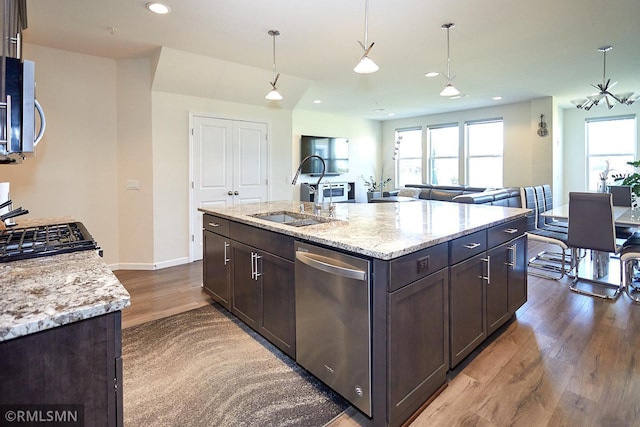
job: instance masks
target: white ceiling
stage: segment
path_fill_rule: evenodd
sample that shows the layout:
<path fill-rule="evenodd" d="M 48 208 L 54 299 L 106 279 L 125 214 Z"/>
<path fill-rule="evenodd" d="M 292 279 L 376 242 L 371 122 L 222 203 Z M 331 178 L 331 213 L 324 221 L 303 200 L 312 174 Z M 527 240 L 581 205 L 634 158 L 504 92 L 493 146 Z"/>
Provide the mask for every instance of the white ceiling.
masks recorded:
<path fill-rule="evenodd" d="M 506 0 L 369 0 L 369 42 L 376 42 L 369 55 L 380 67 L 380 72 L 359 76 L 352 71 L 363 51 L 356 41 L 364 39 L 364 0 L 165 0 L 172 13 L 164 16 L 153 15 L 145 9 L 146 0 L 29 0 L 28 5 L 28 28 L 24 34 L 24 42 L 117 59 L 148 56 L 160 46 L 232 62 L 264 71 L 263 91 L 255 95 L 255 104 L 262 104 L 272 78 L 272 40 L 267 31 L 276 28 L 281 34 L 276 40 L 277 69 L 281 74 L 279 88 L 292 107 L 383 120 L 516 102 L 540 97 L 555 96 L 563 107 L 572 99 L 584 97 L 596 91 L 590 85 L 602 82 L 603 57 L 596 48 L 610 44 L 615 48 L 607 54 L 607 77 L 619 82 L 613 92 L 640 91 L 640 0 L 541 0 L 537 2 Z M 440 27 L 448 21 L 457 24 L 451 31 L 451 72 L 456 75 L 455 86 L 468 97 L 456 100 L 439 97 L 439 93 L 446 83 L 444 77 L 428 78 L 423 75 L 428 71 L 446 71 L 446 32 Z M 286 90 L 294 81 L 307 83 L 304 90 L 292 90 L 293 101 Z M 492 101 L 492 96 L 503 96 L 503 101 Z M 624 115 L 625 106 L 615 106 Z"/>

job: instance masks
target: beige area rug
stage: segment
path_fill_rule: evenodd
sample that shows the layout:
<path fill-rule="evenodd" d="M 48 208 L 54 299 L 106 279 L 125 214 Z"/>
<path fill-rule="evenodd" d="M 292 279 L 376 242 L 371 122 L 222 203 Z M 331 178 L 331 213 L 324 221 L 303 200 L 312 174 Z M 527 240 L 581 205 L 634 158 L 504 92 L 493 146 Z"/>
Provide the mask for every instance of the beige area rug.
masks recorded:
<path fill-rule="evenodd" d="M 126 427 L 175 426 L 306 426 L 323 426 L 349 407 L 346 402 L 288 358 L 274 346 L 216 305 L 204 307 L 123 330 L 124 388 L 124 419 Z"/>

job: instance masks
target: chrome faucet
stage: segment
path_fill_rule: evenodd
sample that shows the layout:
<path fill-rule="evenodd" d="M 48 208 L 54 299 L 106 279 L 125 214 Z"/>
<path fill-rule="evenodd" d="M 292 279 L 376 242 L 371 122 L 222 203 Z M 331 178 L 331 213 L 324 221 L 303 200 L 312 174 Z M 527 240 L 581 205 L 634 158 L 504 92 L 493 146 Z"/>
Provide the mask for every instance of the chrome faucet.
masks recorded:
<path fill-rule="evenodd" d="M 316 185 L 316 192 L 318 197 L 315 197 L 314 208 L 316 215 L 320 213 L 321 209 L 321 204 L 319 199 L 320 189 L 320 183 L 323 178 L 325 174 L 326 169 L 326 165 L 324 159 L 317 155 L 308 155 L 301 161 L 299 166 L 292 181 L 292 185 L 295 185 L 301 172 L 302 167 L 305 162 L 312 158 L 316 158 L 320 160 L 322 164 L 322 171 Z"/>

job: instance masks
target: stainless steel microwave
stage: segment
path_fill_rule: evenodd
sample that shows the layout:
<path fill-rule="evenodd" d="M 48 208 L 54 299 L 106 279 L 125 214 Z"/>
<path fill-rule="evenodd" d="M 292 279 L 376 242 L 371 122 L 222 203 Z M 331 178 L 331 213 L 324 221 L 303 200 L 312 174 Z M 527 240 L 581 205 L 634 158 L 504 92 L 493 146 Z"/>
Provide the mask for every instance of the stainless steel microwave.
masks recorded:
<path fill-rule="evenodd" d="M 44 114 L 39 104 L 35 98 L 35 67 L 33 62 L 5 56 L 5 96 L 0 102 L 2 109 L 0 128 L 0 154 L 10 159 L 11 154 L 21 156 L 25 153 L 33 153 L 35 147 L 42 137 L 46 124 Z M 36 135 L 36 111 L 39 116 L 40 127 Z M 11 162 L 8 160 L 4 163 Z"/>

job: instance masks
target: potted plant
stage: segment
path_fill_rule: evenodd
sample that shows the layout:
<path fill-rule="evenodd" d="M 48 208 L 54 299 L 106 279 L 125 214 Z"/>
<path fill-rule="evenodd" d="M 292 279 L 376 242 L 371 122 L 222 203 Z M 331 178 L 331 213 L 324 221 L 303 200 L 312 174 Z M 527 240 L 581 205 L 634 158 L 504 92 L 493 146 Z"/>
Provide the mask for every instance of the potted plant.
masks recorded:
<path fill-rule="evenodd" d="M 380 183 L 376 182 L 371 175 L 368 180 L 362 177 L 365 185 L 367 189 L 367 198 L 368 202 L 371 198 L 378 197 L 383 197 L 383 189 L 385 185 L 391 181 L 391 178 L 388 178 Z"/>
<path fill-rule="evenodd" d="M 631 191 L 632 199 L 632 208 L 638 208 L 638 200 L 640 200 L 640 173 L 636 172 L 629 174 L 612 174 L 613 179 L 621 185 L 629 186 Z M 640 159 L 632 162 L 627 162 L 627 164 L 635 168 L 640 168 Z"/>

